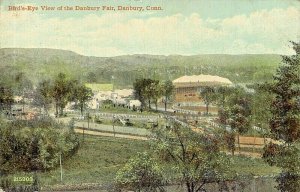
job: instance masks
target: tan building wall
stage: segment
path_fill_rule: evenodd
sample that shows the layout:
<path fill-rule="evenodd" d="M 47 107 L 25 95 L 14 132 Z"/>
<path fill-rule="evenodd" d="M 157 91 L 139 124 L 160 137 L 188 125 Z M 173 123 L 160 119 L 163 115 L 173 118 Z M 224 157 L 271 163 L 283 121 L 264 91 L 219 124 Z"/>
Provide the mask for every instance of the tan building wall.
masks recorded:
<path fill-rule="evenodd" d="M 175 101 L 178 102 L 199 102 L 201 101 L 199 92 L 199 88 L 195 87 L 181 87 L 179 88 L 175 88 Z"/>
<path fill-rule="evenodd" d="M 228 85 L 232 84 L 230 80 L 221 77 L 208 75 L 195 75 L 191 76 L 183 76 L 173 81 L 174 87 L 175 85 L 175 102 L 200 102 L 202 101 L 200 93 L 202 88 L 207 86 L 212 87 L 228 86 Z"/>

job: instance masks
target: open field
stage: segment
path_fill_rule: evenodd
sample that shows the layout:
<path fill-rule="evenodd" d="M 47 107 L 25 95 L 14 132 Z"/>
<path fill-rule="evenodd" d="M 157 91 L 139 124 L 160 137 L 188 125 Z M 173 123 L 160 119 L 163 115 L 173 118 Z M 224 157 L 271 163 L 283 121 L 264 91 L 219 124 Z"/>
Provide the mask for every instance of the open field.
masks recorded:
<path fill-rule="evenodd" d="M 47 173 L 41 173 L 40 176 L 41 184 L 44 185 L 68 184 L 91 183 L 98 183 L 102 184 L 105 183 L 112 182 L 115 174 L 117 170 L 125 164 L 127 160 L 138 152 L 144 151 L 147 147 L 147 142 L 143 141 L 133 140 L 105 137 L 86 136 L 85 141 L 82 145 L 77 154 L 70 159 L 63 163 L 63 183 L 60 183 L 60 170 L 58 169 L 51 171 Z"/>
<path fill-rule="evenodd" d="M 85 135 L 85 141 L 80 148 L 77 154 L 65 162 L 63 160 L 63 182 L 60 182 L 60 168 L 44 173 L 38 173 L 41 185 L 46 189 L 55 188 L 55 186 L 60 185 L 64 186 L 80 185 L 84 183 L 93 183 L 99 185 L 105 185 L 113 182 L 117 170 L 123 166 L 129 158 L 133 157 L 138 152 L 146 151 L 149 147 L 147 141 L 139 140 L 131 140 L 122 138 L 118 138 L 98 136 L 93 136 Z M 233 168 L 239 175 L 246 174 L 250 174 L 259 176 L 276 174 L 280 171 L 278 168 L 268 166 L 261 159 L 257 159 L 245 157 L 239 157 L 235 156 L 232 161 Z M 13 175 L 25 175 L 22 173 L 17 173 Z M 82 140 L 82 135 L 79 136 Z"/>
<path fill-rule="evenodd" d="M 145 151 L 148 147 L 148 143 L 145 141 L 131 140 L 127 139 L 106 137 L 86 136 L 85 138 L 85 142 L 79 150 L 77 155 L 73 156 L 69 161 L 63 163 L 64 171 L 64 183 L 78 183 L 78 181 L 82 181 L 82 183 L 103 183 L 110 182 L 113 180 L 115 172 L 126 163 L 126 161 L 138 152 Z M 237 171 L 240 174 L 269 175 L 278 173 L 278 169 L 267 165 L 260 159 L 256 159 L 245 157 L 233 157 L 233 169 Z M 41 174 L 41 181 L 45 184 L 52 184 L 59 183 L 59 169 L 47 173 Z"/>

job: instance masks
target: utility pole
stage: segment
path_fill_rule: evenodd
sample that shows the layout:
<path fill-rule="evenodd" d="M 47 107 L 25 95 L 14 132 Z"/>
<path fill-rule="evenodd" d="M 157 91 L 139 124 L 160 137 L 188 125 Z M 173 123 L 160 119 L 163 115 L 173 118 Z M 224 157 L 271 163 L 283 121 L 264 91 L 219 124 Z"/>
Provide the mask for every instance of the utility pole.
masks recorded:
<path fill-rule="evenodd" d="M 87 112 L 88 124 L 88 130 L 89 128 L 89 120 L 90 122 L 89 112 Z"/>
<path fill-rule="evenodd" d="M 84 122 L 82 127 L 83 131 L 83 144 L 84 142 L 84 129 L 85 131 L 84 126 Z"/>
<path fill-rule="evenodd" d="M 25 97 L 24 88 L 22 91 L 22 108 L 24 114 L 25 112 Z"/>
<path fill-rule="evenodd" d="M 115 138 L 115 130 L 114 126 L 115 120 L 115 115 L 113 115 L 112 126 L 113 124 L 113 132 Z"/>
<path fill-rule="evenodd" d="M 62 164 L 62 151 L 60 154 L 60 180 L 62 183 L 63 177 Z"/>

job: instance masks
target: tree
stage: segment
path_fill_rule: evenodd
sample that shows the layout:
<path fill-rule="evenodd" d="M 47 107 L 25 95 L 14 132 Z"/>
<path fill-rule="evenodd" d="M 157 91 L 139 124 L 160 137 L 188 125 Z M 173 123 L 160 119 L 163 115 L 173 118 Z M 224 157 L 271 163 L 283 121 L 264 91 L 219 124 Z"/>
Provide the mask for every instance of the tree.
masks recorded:
<path fill-rule="evenodd" d="M 225 107 L 223 108 L 219 108 L 218 113 L 218 121 L 221 126 L 225 129 L 226 127 L 229 123 L 230 114 L 230 110 L 229 107 Z"/>
<path fill-rule="evenodd" d="M 79 142 L 77 135 L 71 130 L 66 128 L 61 124 L 60 124 L 48 117 L 31 120 L 18 120 L 7 122 L 0 120 L 0 175 L 19 172 L 30 172 L 39 170 L 42 171 L 46 171 L 56 167 L 59 163 L 59 154 L 62 153 L 65 158 L 70 157 L 78 150 Z"/>
<path fill-rule="evenodd" d="M 252 111 L 251 107 L 252 99 L 252 95 L 248 93 L 241 87 L 228 88 L 224 87 L 217 90 L 220 99 L 219 102 L 220 107 L 218 111 L 218 119 L 220 124 L 223 128 L 227 128 L 227 126 L 230 126 L 231 130 L 226 130 L 223 136 L 224 141 L 228 149 L 231 151 L 232 155 L 234 155 L 235 147 L 235 139 L 237 135 L 239 148 L 240 148 L 239 142 L 239 138 L 240 134 L 244 134 L 250 129 L 251 125 Z"/>
<path fill-rule="evenodd" d="M 164 180 L 161 168 L 155 160 L 148 153 L 144 152 L 145 153 L 139 153 L 134 157 L 129 160 L 124 167 L 119 170 L 116 175 L 116 182 L 119 188 L 132 190 L 137 191 L 164 191 L 163 184 L 164 184 Z"/>
<path fill-rule="evenodd" d="M 135 98 L 141 101 L 143 108 L 146 104 L 147 101 L 149 109 L 151 109 L 151 99 L 153 99 L 157 101 L 157 99 L 161 93 L 160 89 L 158 88 L 159 84 L 159 82 L 158 80 L 146 79 L 136 79 L 135 83 L 133 84 L 134 90 L 134 94 Z"/>
<path fill-rule="evenodd" d="M 74 94 L 75 96 L 75 100 L 78 101 L 78 104 L 80 108 L 81 115 L 83 115 L 83 110 L 86 105 L 87 105 L 87 101 L 91 100 L 93 95 L 93 94 L 92 90 L 84 85 L 80 85 L 76 87 L 75 88 Z"/>
<path fill-rule="evenodd" d="M 145 88 L 146 82 L 145 84 L 146 79 L 136 79 L 136 80 L 133 85 L 134 91 L 134 95 L 135 99 L 138 99 L 141 103 L 143 108 L 145 105 L 145 98 L 146 100 L 145 95 Z"/>
<path fill-rule="evenodd" d="M 186 127 L 175 121 L 170 123 L 170 126 L 166 127 L 160 127 L 153 129 L 153 133 L 151 141 L 151 153 L 143 153 L 132 159 L 117 174 L 116 180 L 119 185 L 124 188 L 138 191 L 142 189 L 146 189 L 146 191 L 155 191 L 154 189 L 162 190 L 161 186 L 167 184 L 166 181 L 170 180 L 184 183 L 188 192 L 194 192 L 205 191 L 206 184 L 219 184 L 220 190 L 226 185 L 225 180 L 234 176 L 233 172 L 230 171 L 229 166 L 230 162 L 225 153 L 220 152 L 220 144 L 219 139 L 214 136 L 195 133 L 190 127 Z M 169 165 L 165 167 L 167 163 Z"/>
<path fill-rule="evenodd" d="M 159 82 L 158 80 L 146 79 L 144 86 L 145 85 L 144 91 L 144 95 L 146 99 L 147 101 L 148 99 L 148 108 L 151 109 L 151 101 L 152 99 L 156 99 L 157 101 L 157 96 L 158 98 L 161 93 L 159 87 L 158 89 Z"/>
<path fill-rule="evenodd" d="M 176 122 L 172 122 L 170 127 L 164 128 L 156 129 L 155 135 L 153 139 L 153 149 L 155 149 L 155 153 L 164 161 L 166 161 L 173 166 L 174 175 L 177 175 L 177 179 L 183 182 L 186 186 L 188 192 L 203 191 L 206 185 L 210 183 L 217 183 L 221 184 L 231 173 L 229 170 L 229 160 L 226 155 L 220 152 L 220 145 L 219 141 L 216 137 L 203 135 L 192 131 L 190 127 L 185 127 Z"/>
<path fill-rule="evenodd" d="M 162 87 L 159 82 L 158 80 L 153 80 L 153 81 L 147 88 L 148 90 L 147 91 L 149 95 L 149 96 L 154 102 L 156 110 L 157 110 L 158 100 L 160 98 L 161 98 L 163 92 L 162 91 Z M 151 107 L 150 104 L 151 105 L 149 102 L 149 108 Z"/>
<path fill-rule="evenodd" d="M 67 78 L 65 74 L 61 73 L 60 72 L 54 81 L 52 87 L 52 97 L 53 97 L 55 102 L 56 116 L 62 116 L 63 114 L 63 110 L 65 107 L 68 101 L 71 100 L 70 98 L 72 91 L 73 86 L 74 88 L 74 82 L 68 79 Z"/>
<path fill-rule="evenodd" d="M 233 106 L 230 109 L 230 113 L 229 118 L 230 116 L 229 123 L 229 124 L 233 132 L 237 132 L 238 144 L 240 150 L 240 145 L 239 138 L 240 134 L 244 134 L 245 133 L 250 129 L 251 125 L 251 118 L 250 97 L 246 95 L 239 95 L 239 92 L 238 94 L 234 96 L 233 102 Z"/>
<path fill-rule="evenodd" d="M 227 101 L 231 94 L 234 89 L 234 88 L 223 86 L 219 87 L 216 90 L 217 97 L 218 103 L 219 106 L 223 108 L 225 107 Z"/>
<path fill-rule="evenodd" d="M 233 132 L 229 132 L 225 131 L 223 135 L 224 139 L 227 149 L 231 151 L 232 156 L 234 156 L 235 148 L 235 133 Z"/>
<path fill-rule="evenodd" d="M 9 87 L 0 85 L 0 111 L 5 110 L 3 109 L 11 110 L 11 106 L 12 106 L 14 100 L 13 99 L 13 92 L 11 88 Z"/>
<path fill-rule="evenodd" d="M 214 88 L 213 87 L 209 87 L 207 86 L 203 88 L 202 89 L 200 92 L 201 97 L 206 105 L 206 113 L 208 116 L 209 106 L 212 102 L 216 101 L 216 93 Z"/>
<path fill-rule="evenodd" d="M 163 94 L 164 98 L 163 103 L 164 101 L 165 108 L 165 112 L 167 109 L 167 104 L 170 100 L 172 96 L 174 88 L 174 86 L 172 82 L 173 81 L 168 80 L 164 82 L 162 89 Z"/>
<path fill-rule="evenodd" d="M 95 73 L 93 72 L 89 72 L 86 78 L 88 79 L 86 80 L 90 83 L 96 83 L 97 81 L 97 77 Z"/>
<path fill-rule="evenodd" d="M 51 81 L 49 80 L 44 80 L 40 82 L 37 87 L 35 93 L 34 102 L 33 100 L 34 105 L 38 106 L 44 109 L 47 115 L 48 113 L 49 106 L 52 102 L 52 92 Z"/>
<path fill-rule="evenodd" d="M 239 105 L 234 105 L 232 109 L 231 108 L 231 113 L 230 118 L 231 116 L 230 122 L 231 123 L 229 123 L 232 130 L 233 131 L 239 133 L 237 134 L 238 138 L 238 143 L 240 149 L 239 140 L 239 135 L 242 134 L 246 133 L 249 130 L 250 126 L 250 122 L 248 118 L 245 114 L 245 111 L 243 107 Z"/>
<path fill-rule="evenodd" d="M 275 95 L 271 104 L 271 112 L 272 116 L 269 124 L 272 136 L 275 139 L 280 139 L 283 143 L 277 144 L 271 143 L 265 147 L 263 156 L 266 162 L 267 162 L 271 165 L 276 165 L 282 169 L 281 175 L 277 179 L 278 184 L 277 188 L 282 191 L 296 192 L 300 190 L 300 170 L 299 166 L 300 162 L 300 151 L 299 147 L 300 131 L 300 106 L 299 102 L 300 94 L 300 42 L 296 43 L 292 42 L 296 54 L 289 56 L 282 56 L 282 65 L 277 70 L 273 78 L 274 79 L 274 83 L 266 85 L 271 93 Z"/>
<path fill-rule="evenodd" d="M 258 127 L 262 128 L 262 131 L 263 135 L 264 135 L 270 132 L 269 126 L 269 122 L 272 116 L 270 109 L 271 104 L 274 96 L 274 94 L 270 93 L 264 86 L 263 84 L 258 84 L 260 85 L 255 85 L 255 93 L 252 98 L 251 106 L 252 110 L 252 118 L 253 124 L 258 126 Z"/>
<path fill-rule="evenodd" d="M 298 44 L 294 43 L 294 48 L 296 52 L 296 55 L 290 56 L 282 56 L 283 60 L 282 59 L 283 64 L 278 68 L 276 73 L 274 76 L 274 84 L 270 86 L 269 91 L 276 95 L 271 105 L 271 109 L 272 117 L 270 123 L 271 132 L 274 138 L 283 140 L 287 143 L 292 143 L 297 141 L 300 137 L 300 109 L 299 105 L 300 85 L 300 46 L 298 42 Z"/>
<path fill-rule="evenodd" d="M 16 74 L 15 79 L 15 88 L 16 94 L 21 95 L 24 97 L 26 93 L 26 92 L 31 91 L 33 87 L 32 83 L 28 77 L 22 72 L 20 72 Z"/>
<path fill-rule="evenodd" d="M 299 168 L 300 160 L 300 150 L 298 146 L 279 144 L 269 143 L 264 149 L 263 158 L 269 165 L 274 166 L 281 167 L 282 171 L 276 180 L 278 184 L 277 188 L 281 191 L 292 192 L 298 192 L 300 188 L 300 166 Z"/>

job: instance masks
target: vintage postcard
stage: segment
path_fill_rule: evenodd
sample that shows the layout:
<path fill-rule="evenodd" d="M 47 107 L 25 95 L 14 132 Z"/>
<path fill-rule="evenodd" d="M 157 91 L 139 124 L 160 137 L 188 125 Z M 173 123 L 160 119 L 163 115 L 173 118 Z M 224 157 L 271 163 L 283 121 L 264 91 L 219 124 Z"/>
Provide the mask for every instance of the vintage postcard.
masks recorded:
<path fill-rule="evenodd" d="M 296 0 L 0 0 L 0 192 L 67 191 L 120 191 L 213 192 L 217 191 L 238 192 L 300 192 L 300 2 Z"/>

